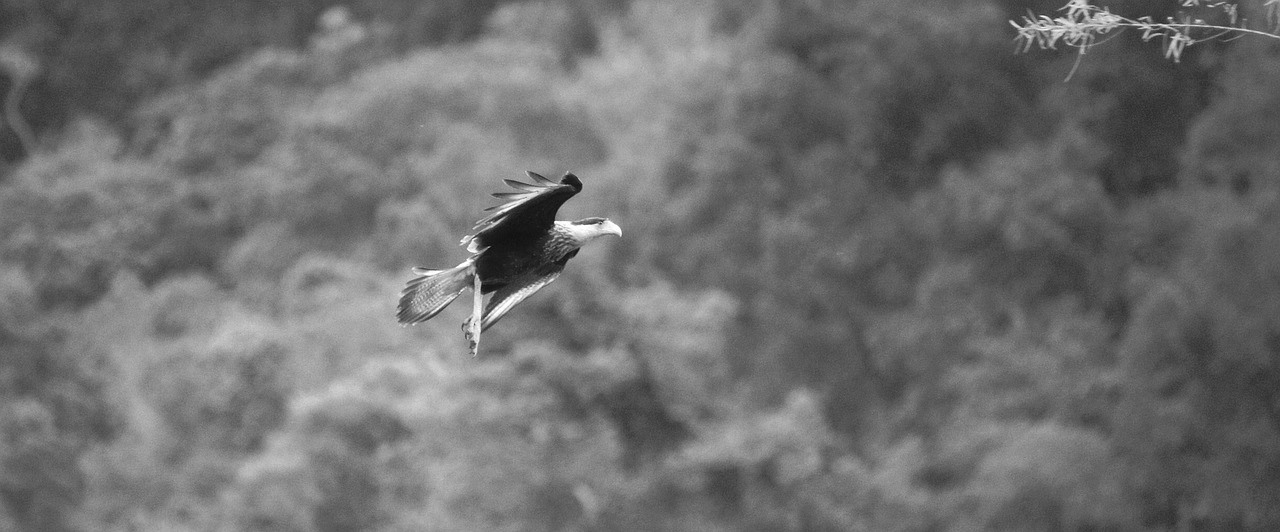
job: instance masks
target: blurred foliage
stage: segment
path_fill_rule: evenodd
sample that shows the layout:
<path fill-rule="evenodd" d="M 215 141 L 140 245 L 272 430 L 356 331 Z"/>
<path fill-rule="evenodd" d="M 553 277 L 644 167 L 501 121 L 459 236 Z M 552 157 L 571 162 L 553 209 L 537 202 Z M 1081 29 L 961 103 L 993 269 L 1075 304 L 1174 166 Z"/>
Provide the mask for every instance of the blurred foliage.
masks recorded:
<path fill-rule="evenodd" d="M 34 64 L 20 108 L 39 140 L 29 153 L 6 128 L 0 138 L 0 400 L 0 530 L 551 531 L 1272 530 L 1280 524 L 1280 156 L 1275 149 L 1276 45 L 1238 40 L 1193 49 L 1175 66 L 1130 34 L 1088 56 L 1068 83 L 1073 55 L 1012 54 L 1008 18 L 1052 3 L 1007 0 L 808 2 L 782 0 L 431 2 L 393 0 L 232 2 L 216 9 L 177 2 L 0 1 L 0 47 Z M 628 237 L 584 249 L 562 277 L 488 332 L 481 358 L 467 358 L 455 310 L 412 329 L 396 326 L 391 308 L 411 266 L 446 267 L 465 257 L 455 243 L 491 201 L 485 194 L 526 168 L 550 175 L 574 170 L 587 184 L 560 217 L 610 216 Z M 1166 2 L 1118 2 L 1117 9 L 1159 14 Z"/>

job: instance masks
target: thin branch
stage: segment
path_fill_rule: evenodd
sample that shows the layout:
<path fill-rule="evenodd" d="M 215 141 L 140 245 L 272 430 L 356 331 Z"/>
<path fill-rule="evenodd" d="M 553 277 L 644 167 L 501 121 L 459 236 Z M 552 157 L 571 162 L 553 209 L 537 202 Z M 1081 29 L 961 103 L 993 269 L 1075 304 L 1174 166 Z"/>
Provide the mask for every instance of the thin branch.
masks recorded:
<path fill-rule="evenodd" d="M 12 45 L 0 44 L 0 70 L 8 74 L 12 83 L 5 97 L 3 108 L 4 120 L 17 137 L 26 155 L 31 156 L 37 148 L 36 137 L 29 125 L 21 115 L 20 104 L 23 92 L 29 83 L 33 80 L 40 70 L 39 64 L 31 55 Z"/>
<path fill-rule="evenodd" d="M 1273 33 L 1243 27 L 1208 24 L 1186 20 L 1179 22 L 1170 19 L 1166 22 L 1155 22 L 1149 17 L 1133 19 L 1113 14 L 1106 8 L 1093 5 L 1086 0 L 1070 0 L 1059 10 L 1065 12 L 1064 16 L 1055 17 L 1030 15 L 1023 18 L 1021 23 L 1010 21 L 1018 32 L 1019 48 L 1026 53 L 1034 44 L 1042 49 L 1056 49 L 1058 42 L 1076 48 L 1081 55 L 1089 48 L 1100 43 L 1097 38 L 1114 30 L 1134 29 L 1141 30 L 1144 42 L 1158 37 L 1162 38 L 1166 57 L 1178 62 L 1184 49 L 1198 43 L 1227 37 L 1234 38 L 1249 35 L 1276 38 L 1280 36 Z M 1191 35 L 1193 31 L 1208 31 L 1214 33 L 1206 37 L 1196 38 Z M 1227 15 L 1236 20 L 1234 11 L 1227 9 Z M 1280 3 L 1268 0 L 1269 7 Z"/>
<path fill-rule="evenodd" d="M 24 151 L 24 155 L 31 156 L 36 151 L 36 139 L 33 132 L 20 113 L 20 103 L 22 94 L 28 81 L 25 77 L 16 77 L 6 96 L 4 106 L 4 114 L 7 124 L 17 137 Z"/>

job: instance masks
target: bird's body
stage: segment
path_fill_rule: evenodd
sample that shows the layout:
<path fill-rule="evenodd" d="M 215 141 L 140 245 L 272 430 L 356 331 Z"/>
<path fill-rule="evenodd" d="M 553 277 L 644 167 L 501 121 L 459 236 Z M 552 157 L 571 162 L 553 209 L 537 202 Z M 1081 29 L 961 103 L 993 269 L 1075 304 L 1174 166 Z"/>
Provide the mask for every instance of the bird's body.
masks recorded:
<path fill-rule="evenodd" d="M 487 294 L 501 288 L 513 280 L 548 263 L 558 263 L 562 265 L 576 254 L 581 244 L 575 241 L 573 237 L 564 227 L 568 222 L 556 222 L 552 229 L 543 235 L 531 240 L 512 239 L 504 245 L 492 246 L 479 256 L 476 262 L 476 270 L 482 281 L 482 292 Z"/>
<path fill-rule="evenodd" d="M 510 199 L 507 203 L 491 208 L 496 211 L 477 223 L 473 233 L 461 241 L 473 255 L 455 268 L 445 270 L 413 269 L 419 276 L 409 281 L 401 296 L 397 316 L 401 324 L 413 324 L 432 318 L 469 287 L 474 291 L 473 314 L 464 325 L 473 355 L 477 349 L 480 332 L 491 326 L 517 304 L 554 280 L 582 246 L 598 237 L 611 234 L 621 236 L 621 228 L 605 218 L 589 218 L 571 222 L 553 220 L 558 207 L 583 188 L 581 182 L 574 174 L 567 174 L 557 183 L 533 172 L 528 172 L 534 184 L 506 180 L 517 192 L 494 193 L 497 197 Z M 485 294 L 492 294 L 487 306 L 482 303 Z"/>

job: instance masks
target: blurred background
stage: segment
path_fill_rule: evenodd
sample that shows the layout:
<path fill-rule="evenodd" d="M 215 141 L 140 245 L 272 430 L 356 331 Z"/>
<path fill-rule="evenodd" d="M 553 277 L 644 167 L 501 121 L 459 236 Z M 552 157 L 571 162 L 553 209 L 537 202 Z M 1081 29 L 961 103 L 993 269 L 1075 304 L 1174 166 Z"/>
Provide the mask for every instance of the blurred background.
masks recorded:
<path fill-rule="evenodd" d="M 1255 37 L 1196 45 L 1175 63 L 1130 31 L 1078 58 L 1070 51 L 1017 53 L 1009 19 L 1057 10 L 1061 2 L 1028 0 L 602 0 L 223 0 L 0 0 L 0 342 L 0 531 L 973 531 L 1277 530 L 1280 514 L 1280 46 Z M 529 170 L 582 175 L 586 190 L 561 210 L 561 219 L 610 216 L 627 235 L 585 248 L 561 277 L 485 334 L 480 358 L 467 357 L 460 306 L 412 329 L 397 326 L 393 308 L 411 266 L 451 267 L 466 256 L 457 244 L 503 184 Z M 1107 4 L 1129 16 L 1177 17 L 1178 1 L 1134 0 Z M 1265 18 L 1264 0 L 1243 0 L 1238 9 L 1256 22 Z"/>

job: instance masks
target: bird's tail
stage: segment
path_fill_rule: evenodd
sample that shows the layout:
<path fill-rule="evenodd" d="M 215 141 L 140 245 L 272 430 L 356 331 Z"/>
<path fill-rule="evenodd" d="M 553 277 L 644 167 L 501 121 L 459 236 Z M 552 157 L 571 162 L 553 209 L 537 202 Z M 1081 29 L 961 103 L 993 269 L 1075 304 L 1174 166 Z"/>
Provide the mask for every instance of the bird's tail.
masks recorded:
<path fill-rule="evenodd" d="M 398 306 L 397 319 L 402 324 L 413 324 L 428 320 L 445 308 L 465 290 L 471 286 L 475 273 L 474 258 L 465 261 L 454 268 L 443 270 L 433 270 L 421 268 L 412 269 L 418 276 L 408 282 L 402 293 Z"/>

